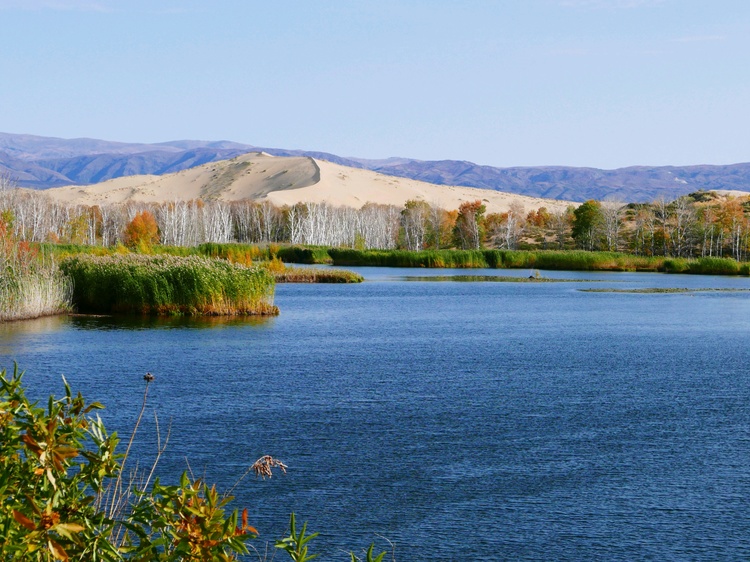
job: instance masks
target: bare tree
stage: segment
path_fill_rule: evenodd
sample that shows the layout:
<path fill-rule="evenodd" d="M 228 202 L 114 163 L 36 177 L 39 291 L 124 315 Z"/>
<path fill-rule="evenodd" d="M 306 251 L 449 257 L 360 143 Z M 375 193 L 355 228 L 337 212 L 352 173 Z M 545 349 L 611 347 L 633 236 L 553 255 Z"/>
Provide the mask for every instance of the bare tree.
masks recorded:
<path fill-rule="evenodd" d="M 603 227 L 606 246 L 608 251 L 617 251 L 619 247 L 622 225 L 622 220 L 624 208 L 624 203 L 618 200 L 607 200 L 602 203 L 601 209 L 603 220 Z"/>

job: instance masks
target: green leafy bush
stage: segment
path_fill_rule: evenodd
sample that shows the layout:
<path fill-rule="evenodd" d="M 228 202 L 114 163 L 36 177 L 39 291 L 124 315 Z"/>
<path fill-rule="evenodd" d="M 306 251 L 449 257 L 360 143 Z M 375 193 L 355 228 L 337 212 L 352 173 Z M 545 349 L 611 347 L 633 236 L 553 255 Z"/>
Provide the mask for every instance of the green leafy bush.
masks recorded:
<path fill-rule="evenodd" d="M 183 473 L 177 485 L 164 485 L 158 478 L 150 485 L 150 474 L 139 490 L 123 485 L 125 464 L 142 415 L 153 376 L 147 373 L 142 407 L 125 454 L 117 453 L 119 439 L 116 433 L 109 433 L 94 411 L 104 407 L 96 402 L 87 403 L 81 394 L 74 395 L 64 378 L 65 396 L 59 399 L 50 396 L 45 409 L 28 399 L 23 383 L 23 374 L 16 366 L 10 377 L 5 369 L 0 372 L 0 552 L 5 560 L 41 561 L 70 560 L 116 562 L 184 561 L 227 562 L 249 553 L 248 541 L 258 537 L 258 531 L 248 523 L 248 510 L 231 509 L 232 496 L 217 493 L 216 488 Z M 274 544 L 296 562 L 309 561 L 319 555 L 309 553 L 309 544 L 319 533 L 307 534 L 307 523 L 298 531 L 292 513 L 289 534 Z M 286 465 L 266 454 L 247 469 L 264 478 L 271 476 L 274 467 L 286 472 Z M 375 557 L 372 544 L 365 555 L 368 562 L 381 562 L 385 552 Z M 164 450 L 160 443 L 158 458 Z"/>
<path fill-rule="evenodd" d="M 227 512 L 225 507 L 232 497 L 219 497 L 215 489 L 183 474 L 178 486 L 163 486 L 157 481 L 149 489 L 136 492 L 122 488 L 122 472 L 126 456 L 115 453 L 119 440 L 116 433 L 109 434 L 98 417 L 92 418 L 90 413 L 104 406 L 95 402 L 88 404 L 80 394 L 74 396 L 67 382 L 63 399 L 50 397 L 46 409 L 28 400 L 22 382 L 22 375 L 16 367 L 12 376 L 0 371 L 0 550 L 8 559 L 29 560 L 175 561 L 186 560 L 216 561 L 235 560 L 235 555 L 248 553 L 246 542 L 257 536 L 257 531 L 247 524 L 247 511 L 240 520 L 237 510 Z"/>

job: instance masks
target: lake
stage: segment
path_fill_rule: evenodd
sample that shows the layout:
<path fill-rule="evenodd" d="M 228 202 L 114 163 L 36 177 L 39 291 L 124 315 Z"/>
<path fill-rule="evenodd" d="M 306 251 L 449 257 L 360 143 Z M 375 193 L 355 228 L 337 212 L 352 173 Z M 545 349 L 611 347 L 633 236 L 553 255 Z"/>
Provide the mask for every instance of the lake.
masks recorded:
<path fill-rule="evenodd" d="M 248 475 L 234 490 L 236 507 L 249 507 L 249 522 L 261 531 L 256 548 L 283 535 L 291 511 L 322 535 L 310 545 L 325 560 L 349 560 L 345 551 L 365 548 L 373 541 L 384 551 L 394 542 L 396 560 L 695 560 L 750 558 L 750 293 L 725 291 L 666 294 L 590 293 L 579 289 L 690 288 L 747 289 L 748 278 L 630 273 L 542 272 L 546 276 L 580 281 L 553 283 L 410 281 L 411 276 L 480 275 L 528 275 L 529 271 L 353 268 L 367 277 L 361 285 L 278 285 L 275 300 L 282 314 L 268 319 L 161 320 L 108 317 L 60 317 L 0 325 L 0 367 L 19 361 L 32 395 L 62 394 L 61 374 L 88 398 L 108 406 L 101 414 L 109 429 L 128 436 L 140 407 L 146 370 L 156 375 L 149 392 L 148 418 L 140 430 L 135 455 L 144 466 L 155 450 L 154 409 L 163 435 L 171 419 L 171 438 L 158 472 L 168 481 L 188 468 L 227 491 L 259 456 L 270 453 L 290 466 L 288 472 L 263 481 Z"/>

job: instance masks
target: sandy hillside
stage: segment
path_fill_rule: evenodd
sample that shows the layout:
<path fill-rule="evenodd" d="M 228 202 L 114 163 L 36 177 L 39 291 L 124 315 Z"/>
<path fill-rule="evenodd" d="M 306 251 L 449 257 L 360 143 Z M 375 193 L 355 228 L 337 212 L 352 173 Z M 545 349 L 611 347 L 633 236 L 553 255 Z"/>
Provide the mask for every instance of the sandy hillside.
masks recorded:
<path fill-rule="evenodd" d="M 262 153 L 250 153 L 228 160 L 211 163 L 175 173 L 161 176 L 145 175 L 124 177 L 88 186 L 71 186 L 46 190 L 47 194 L 60 201 L 90 205 L 98 205 L 131 201 L 160 202 L 195 199 L 232 201 L 245 199 L 268 200 L 277 205 L 325 201 L 331 204 L 359 207 L 368 202 L 401 206 L 408 200 L 415 199 L 433 203 L 447 209 L 457 209 L 462 202 L 480 199 L 485 203 L 488 212 L 504 212 L 515 202 L 520 203 L 527 210 L 536 209 L 543 206 L 552 211 L 566 208 L 569 202 L 536 198 L 476 188 L 436 185 L 409 179 L 393 177 L 366 170 L 342 166 L 306 157 L 275 157 Z"/>

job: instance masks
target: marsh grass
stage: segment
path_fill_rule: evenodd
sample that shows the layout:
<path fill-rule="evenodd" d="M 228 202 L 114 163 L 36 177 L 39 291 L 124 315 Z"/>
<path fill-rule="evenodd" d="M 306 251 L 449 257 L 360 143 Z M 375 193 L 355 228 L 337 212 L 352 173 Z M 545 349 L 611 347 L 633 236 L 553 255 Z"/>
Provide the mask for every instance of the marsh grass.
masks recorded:
<path fill-rule="evenodd" d="M 637 294 L 666 294 L 685 293 L 708 292 L 727 292 L 731 293 L 742 292 L 750 292 L 750 289 L 734 288 L 645 288 L 627 289 L 605 288 L 587 288 L 578 290 L 582 292 L 601 293 L 614 293 Z"/>
<path fill-rule="evenodd" d="M 29 268 L 19 268 L 7 262 L 0 272 L 0 322 L 35 318 L 63 313 L 71 310 L 72 285 L 67 277 L 61 274 L 57 266 L 53 261 L 48 259 Z"/>
<path fill-rule="evenodd" d="M 69 310 L 71 305 L 71 283 L 59 271 L 56 260 L 38 247 L 15 237 L 4 217 L 0 215 L 0 322 L 5 321 L 29 319 L 57 314 Z"/>
<path fill-rule="evenodd" d="M 497 268 L 518 269 L 533 268 L 549 270 L 586 271 L 631 271 L 703 274 L 714 275 L 750 275 L 750 264 L 737 262 L 728 258 L 705 257 L 701 258 L 669 258 L 650 256 L 639 256 L 615 252 L 562 251 L 546 250 L 532 251 L 518 250 L 429 250 L 416 252 L 403 250 L 363 250 L 331 248 L 326 251 L 335 265 L 423 268 Z M 301 255 L 301 249 L 297 249 L 295 255 Z M 317 247 L 316 251 L 319 255 L 323 250 Z"/>
<path fill-rule="evenodd" d="M 283 261 L 287 263 L 312 264 L 331 264 L 333 261 L 327 247 L 309 246 L 311 247 L 291 246 L 283 246 L 278 248 L 276 255 Z"/>
<path fill-rule="evenodd" d="M 68 258 L 61 263 L 61 270 L 73 280 L 73 300 L 79 312 L 96 313 L 122 312 L 165 315 L 278 315 L 278 308 L 273 305 L 274 281 L 271 272 L 259 267 L 248 267 L 223 260 L 196 256 L 150 255 L 125 254 L 108 256 L 80 255 Z"/>
<path fill-rule="evenodd" d="M 493 267 L 488 262 L 483 250 L 432 250 L 418 251 L 396 250 L 363 250 L 332 248 L 327 251 L 335 265 L 347 265 L 393 267 L 406 267 L 413 268 L 417 267 L 434 268 L 484 268 Z"/>
<path fill-rule="evenodd" d="M 345 270 L 335 269 L 325 269 L 292 267 L 287 267 L 282 271 L 275 273 L 275 279 L 277 283 L 360 283 L 364 281 L 363 276 L 357 273 Z"/>
<path fill-rule="evenodd" d="M 436 282 L 489 282 L 512 283 L 543 283 L 596 282 L 592 280 L 576 279 L 563 279 L 529 276 L 530 277 L 511 276 L 473 275 L 439 276 L 409 276 L 403 277 L 403 281 Z"/>

